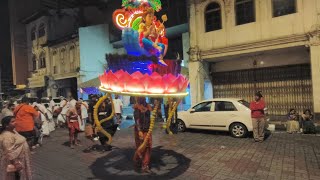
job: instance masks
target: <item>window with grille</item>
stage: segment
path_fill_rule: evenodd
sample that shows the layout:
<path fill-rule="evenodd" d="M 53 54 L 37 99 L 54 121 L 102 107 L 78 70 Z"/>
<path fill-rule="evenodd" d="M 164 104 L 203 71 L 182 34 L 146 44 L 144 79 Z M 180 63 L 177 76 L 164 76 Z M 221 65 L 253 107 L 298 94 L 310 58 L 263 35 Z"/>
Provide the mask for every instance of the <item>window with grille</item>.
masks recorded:
<path fill-rule="evenodd" d="M 206 32 L 214 31 L 217 30 L 222 29 L 221 11 L 220 5 L 217 3 L 213 2 L 208 5 L 205 11 L 205 26 Z"/>
<path fill-rule="evenodd" d="M 57 74 L 57 66 L 56 68 L 57 61 L 56 63 L 57 59 L 57 53 L 55 50 L 53 53 L 53 59 L 52 57 L 53 61 L 53 74 Z"/>
<path fill-rule="evenodd" d="M 247 23 L 255 22 L 255 5 L 254 0 L 236 0 L 235 3 L 235 7 L 236 25 L 248 24 Z"/>
<path fill-rule="evenodd" d="M 69 51 L 70 65 L 70 69 L 72 72 L 75 71 L 75 51 L 74 46 L 71 46 Z"/>
<path fill-rule="evenodd" d="M 32 67 L 33 71 L 37 70 L 37 63 L 36 58 L 34 55 L 32 58 Z"/>
<path fill-rule="evenodd" d="M 297 11 L 297 7 L 296 0 L 272 0 L 273 12 L 273 17 L 277 17 L 286 15 L 296 13 Z"/>
<path fill-rule="evenodd" d="M 64 64 L 64 61 L 65 57 L 64 59 L 65 55 L 65 49 L 62 49 L 60 52 L 60 59 L 62 64 Z"/>
<path fill-rule="evenodd" d="M 53 74 L 57 74 L 57 67 L 55 65 L 53 68 Z"/>
<path fill-rule="evenodd" d="M 38 36 L 39 38 L 45 36 L 45 25 L 43 24 L 42 23 L 39 27 L 38 32 Z"/>
<path fill-rule="evenodd" d="M 45 55 L 43 52 L 40 57 L 40 68 L 45 68 L 46 66 L 46 60 Z"/>

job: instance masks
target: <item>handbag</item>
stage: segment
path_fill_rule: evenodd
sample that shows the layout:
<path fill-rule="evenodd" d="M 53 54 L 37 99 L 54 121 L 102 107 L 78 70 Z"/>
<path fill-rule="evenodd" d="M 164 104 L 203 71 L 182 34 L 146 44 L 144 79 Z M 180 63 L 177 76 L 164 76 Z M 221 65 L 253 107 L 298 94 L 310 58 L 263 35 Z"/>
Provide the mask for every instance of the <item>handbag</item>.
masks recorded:
<path fill-rule="evenodd" d="M 85 127 L 85 136 L 88 137 L 92 136 L 94 133 L 95 135 L 94 130 L 91 124 L 87 124 Z"/>
<path fill-rule="evenodd" d="M 9 164 L 8 166 L 7 164 L 6 172 L 10 173 L 17 172 L 18 171 L 15 165 L 11 164 Z M 20 164 L 21 166 L 21 162 L 17 162 Z"/>
<path fill-rule="evenodd" d="M 12 164 L 9 164 L 6 169 L 6 172 L 10 173 L 15 172 L 17 171 L 16 167 Z"/>
<path fill-rule="evenodd" d="M 57 108 L 59 109 L 54 110 L 53 115 L 53 117 L 58 117 L 58 116 L 62 111 L 62 107 Z"/>

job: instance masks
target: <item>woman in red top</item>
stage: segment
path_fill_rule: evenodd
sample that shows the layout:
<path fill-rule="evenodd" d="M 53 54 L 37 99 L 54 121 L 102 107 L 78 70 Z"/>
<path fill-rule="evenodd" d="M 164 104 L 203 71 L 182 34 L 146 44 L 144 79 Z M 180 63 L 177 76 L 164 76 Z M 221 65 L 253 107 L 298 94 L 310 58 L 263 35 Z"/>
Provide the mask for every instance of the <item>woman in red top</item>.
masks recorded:
<path fill-rule="evenodd" d="M 265 119 L 264 111 L 265 107 L 265 103 L 262 96 L 261 92 L 257 92 L 255 95 L 255 100 L 250 103 L 250 107 L 252 120 L 253 126 L 253 132 L 254 138 L 256 142 L 263 142 L 264 140 Z"/>

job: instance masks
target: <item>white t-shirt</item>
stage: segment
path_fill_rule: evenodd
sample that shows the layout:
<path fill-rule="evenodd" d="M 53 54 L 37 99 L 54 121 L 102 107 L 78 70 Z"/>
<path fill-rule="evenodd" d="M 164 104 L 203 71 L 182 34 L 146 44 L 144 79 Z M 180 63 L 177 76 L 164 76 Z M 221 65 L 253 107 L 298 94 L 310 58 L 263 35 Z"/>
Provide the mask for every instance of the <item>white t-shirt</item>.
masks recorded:
<path fill-rule="evenodd" d="M 88 111 L 87 107 L 89 107 L 85 104 L 87 103 L 82 103 L 81 106 L 81 118 L 83 119 L 88 118 Z"/>
<path fill-rule="evenodd" d="M 60 107 L 62 107 L 62 109 L 61 114 L 65 115 L 69 109 L 69 102 L 66 100 L 62 100 L 60 103 Z"/>
<path fill-rule="evenodd" d="M 55 103 L 52 99 L 49 104 L 49 108 L 52 109 L 55 105 Z"/>
<path fill-rule="evenodd" d="M 3 118 L 7 116 L 13 116 L 14 115 L 12 111 L 6 108 L 2 109 L 2 111 L 0 113 L 0 123 L 2 119 Z M 1 123 L 0 125 L 1 127 Z"/>
<path fill-rule="evenodd" d="M 32 105 L 34 108 L 38 103 L 37 102 L 33 102 Z"/>
<path fill-rule="evenodd" d="M 45 114 L 47 113 L 47 110 L 45 106 L 41 104 L 37 104 L 34 106 L 37 106 L 42 113 Z"/>
<path fill-rule="evenodd" d="M 48 108 L 47 111 L 48 113 L 47 114 L 50 121 L 53 117 L 53 115 L 52 108 Z"/>
<path fill-rule="evenodd" d="M 70 108 L 75 108 L 77 101 L 75 99 L 71 99 L 73 100 L 70 100 L 69 105 L 70 103 Z"/>
<path fill-rule="evenodd" d="M 114 105 L 115 113 L 120 113 L 121 115 L 122 111 L 121 113 L 121 108 L 123 105 L 122 101 L 120 100 L 122 99 L 114 99 L 113 101 Z"/>

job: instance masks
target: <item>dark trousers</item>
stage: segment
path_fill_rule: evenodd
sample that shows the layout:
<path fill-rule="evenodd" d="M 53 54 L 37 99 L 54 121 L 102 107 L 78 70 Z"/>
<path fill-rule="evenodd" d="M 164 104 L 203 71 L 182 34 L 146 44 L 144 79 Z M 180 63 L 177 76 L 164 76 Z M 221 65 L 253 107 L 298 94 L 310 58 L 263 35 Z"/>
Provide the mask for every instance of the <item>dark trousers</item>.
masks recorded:
<path fill-rule="evenodd" d="M 19 134 L 26 138 L 28 144 L 30 148 L 35 145 L 35 140 L 36 134 L 34 130 L 30 131 L 18 132 Z"/>
<path fill-rule="evenodd" d="M 112 125 L 108 127 L 103 127 L 104 130 L 108 132 L 111 136 L 114 136 L 115 132 L 116 133 L 118 125 L 116 124 L 114 125 Z M 99 140 L 101 144 L 102 145 L 106 145 L 106 143 L 109 139 L 103 134 L 100 132 L 98 132 Z"/>
<path fill-rule="evenodd" d="M 20 180 L 20 173 L 19 172 L 15 172 L 15 180 Z"/>

